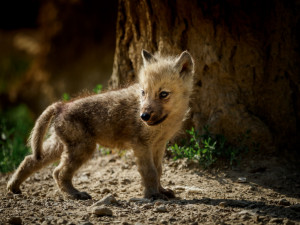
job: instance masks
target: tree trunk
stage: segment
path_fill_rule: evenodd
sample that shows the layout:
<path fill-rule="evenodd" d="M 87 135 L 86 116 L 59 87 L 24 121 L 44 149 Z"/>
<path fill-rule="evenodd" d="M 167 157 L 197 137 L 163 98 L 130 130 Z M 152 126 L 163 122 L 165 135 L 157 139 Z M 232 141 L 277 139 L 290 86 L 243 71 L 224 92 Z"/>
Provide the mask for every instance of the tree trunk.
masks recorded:
<path fill-rule="evenodd" d="M 299 128 L 300 109 L 299 80 L 299 37 L 296 33 L 299 28 L 299 3 L 292 1 L 286 2 L 277 0 L 261 1 L 257 0 L 251 1 L 228 0 L 224 1 L 205 0 L 201 1 L 169 0 L 119 0 L 116 48 L 114 59 L 113 72 L 110 82 L 111 87 L 120 87 L 136 81 L 137 74 L 141 66 L 142 61 L 140 53 L 143 48 L 153 52 L 157 51 L 163 54 L 177 54 L 186 49 L 191 53 L 195 60 L 196 69 L 194 83 L 194 94 L 191 101 L 192 112 L 188 124 L 201 130 L 204 125 L 208 125 L 213 133 L 223 133 L 232 143 L 239 136 L 250 130 L 251 141 L 259 143 L 267 153 L 276 149 L 285 150 L 294 150 L 300 141 Z"/>

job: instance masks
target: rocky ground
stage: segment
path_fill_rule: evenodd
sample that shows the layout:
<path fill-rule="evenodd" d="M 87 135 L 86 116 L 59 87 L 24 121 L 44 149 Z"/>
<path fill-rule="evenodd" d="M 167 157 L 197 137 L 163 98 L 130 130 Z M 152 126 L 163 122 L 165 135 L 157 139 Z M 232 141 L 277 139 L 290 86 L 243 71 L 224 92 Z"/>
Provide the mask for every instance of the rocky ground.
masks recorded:
<path fill-rule="evenodd" d="M 58 191 L 51 174 L 56 165 L 52 165 L 30 177 L 22 186 L 23 195 L 13 195 L 6 192 L 6 184 L 11 174 L 0 175 L 0 224 L 79 224 L 83 225 L 98 224 L 244 224 L 300 224 L 300 179 L 299 166 L 287 165 L 289 169 L 278 166 L 274 160 L 255 162 L 250 162 L 248 167 L 240 165 L 242 169 L 203 170 L 193 163 L 184 160 L 176 161 L 165 159 L 163 182 L 165 186 L 172 189 L 176 192 L 177 198 L 167 201 L 160 200 L 152 201 L 142 198 L 142 191 L 139 174 L 131 154 L 126 152 L 125 156 L 113 155 L 101 156 L 97 155 L 82 167 L 74 178 L 74 183 L 80 190 L 84 190 L 93 196 L 92 200 L 83 201 L 64 199 Z"/>

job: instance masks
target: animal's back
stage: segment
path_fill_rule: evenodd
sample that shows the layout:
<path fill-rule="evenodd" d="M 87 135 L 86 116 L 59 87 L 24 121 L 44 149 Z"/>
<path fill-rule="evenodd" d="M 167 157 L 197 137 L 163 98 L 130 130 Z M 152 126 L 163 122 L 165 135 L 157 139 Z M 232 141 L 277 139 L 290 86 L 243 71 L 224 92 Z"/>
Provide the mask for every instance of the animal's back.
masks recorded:
<path fill-rule="evenodd" d="M 91 138 L 98 143 L 103 146 L 117 148 L 130 148 L 130 141 L 136 137 L 136 131 L 140 129 L 142 125 L 139 115 L 139 96 L 138 83 L 127 88 L 108 92 L 79 99 L 65 104 L 62 111 L 55 120 L 55 124 L 57 133 L 64 140 L 72 141 L 76 142 L 80 136 L 85 135 Z"/>

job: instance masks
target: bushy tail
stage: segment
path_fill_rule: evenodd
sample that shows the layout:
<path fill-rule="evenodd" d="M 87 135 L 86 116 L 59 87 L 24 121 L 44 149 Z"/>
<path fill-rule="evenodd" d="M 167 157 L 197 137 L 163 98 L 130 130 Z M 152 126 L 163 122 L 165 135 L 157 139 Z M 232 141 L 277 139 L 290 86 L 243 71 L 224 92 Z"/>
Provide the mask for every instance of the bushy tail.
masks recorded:
<path fill-rule="evenodd" d="M 56 110 L 57 106 L 58 103 L 53 103 L 55 104 L 50 105 L 40 116 L 37 120 L 34 127 L 28 140 L 28 144 L 31 145 L 34 157 L 38 160 L 41 159 L 41 154 L 43 150 L 43 145 L 44 137 L 48 128 L 50 122 Z"/>

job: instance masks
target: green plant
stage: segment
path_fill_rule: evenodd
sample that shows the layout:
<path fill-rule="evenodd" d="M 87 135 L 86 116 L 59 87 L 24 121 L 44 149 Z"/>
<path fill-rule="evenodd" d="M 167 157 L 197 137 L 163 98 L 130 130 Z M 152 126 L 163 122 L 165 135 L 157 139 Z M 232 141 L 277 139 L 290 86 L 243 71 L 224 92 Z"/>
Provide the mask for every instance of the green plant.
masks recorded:
<path fill-rule="evenodd" d="M 102 92 L 103 86 L 100 84 L 98 84 L 93 90 L 94 93 L 98 94 Z M 63 93 L 62 98 L 63 101 L 69 101 L 71 98 L 69 94 L 67 93 Z"/>
<path fill-rule="evenodd" d="M 104 146 L 97 145 L 97 149 L 99 150 L 101 156 L 102 155 L 108 155 L 112 153 L 112 151 L 108 148 L 102 147 Z"/>
<path fill-rule="evenodd" d="M 199 162 L 199 164 L 207 168 L 213 165 L 217 160 L 222 159 L 228 161 L 231 166 L 238 163 L 240 159 L 240 155 L 248 151 L 249 149 L 246 143 L 250 136 L 250 131 L 248 131 L 242 136 L 237 138 L 237 143 L 239 143 L 239 146 L 235 146 L 230 144 L 227 140 L 225 136 L 220 134 L 214 135 L 209 132 L 209 127 L 205 125 L 202 136 L 193 128 L 191 130 L 187 130 L 188 135 L 189 133 L 190 138 L 187 143 L 186 141 L 180 146 L 176 144 L 168 148 L 172 153 L 174 157 L 174 160 L 181 158 L 187 158 L 191 160 L 195 160 Z"/>
<path fill-rule="evenodd" d="M 63 93 L 63 96 L 62 97 L 63 101 L 69 101 L 70 99 L 70 95 L 67 93 Z"/>
<path fill-rule="evenodd" d="M 93 92 L 97 94 L 101 93 L 101 92 L 103 88 L 104 87 L 100 84 L 98 84 L 93 90 Z"/>
<path fill-rule="evenodd" d="M 26 141 L 33 124 L 32 118 L 28 109 L 25 105 L 19 105 L 19 106 L 8 110 L 4 112 L 0 112 L 0 158 L 0 172 L 5 173 L 14 170 L 24 158 L 31 150 L 26 146 Z"/>

